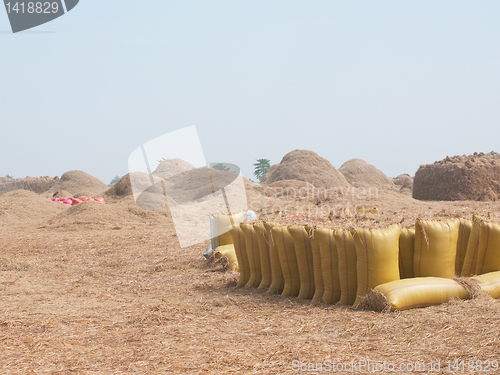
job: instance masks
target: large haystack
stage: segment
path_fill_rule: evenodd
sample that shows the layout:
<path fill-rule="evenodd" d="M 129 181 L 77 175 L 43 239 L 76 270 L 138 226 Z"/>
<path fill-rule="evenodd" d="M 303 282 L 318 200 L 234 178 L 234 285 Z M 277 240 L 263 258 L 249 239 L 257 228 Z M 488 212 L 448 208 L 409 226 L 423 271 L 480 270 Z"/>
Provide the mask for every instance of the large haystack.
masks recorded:
<path fill-rule="evenodd" d="M 339 170 L 350 184 L 358 188 L 374 188 L 390 190 L 395 190 L 394 182 L 381 171 L 374 166 L 361 159 L 351 159 L 343 164 L 339 169 Z"/>
<path fill-rule="evenodd" d="M 284 156 L 280 164 L 272 172 L 265 180 L 265 184 L 271 184 L 274 182 L 284 180 L 297 180 L 307 182 L 319 188 L 337 188 L 342 187 L 347 188 L 352 187 L 345 178 L 331 163 L 314 152 L 306 150 L 294 150 Z"/>
<path fill-rule="evenodd" d="M 415 175 L 413 189 L 413 198 L 423 200 L 444 200 L 448 201 L 465 200 L 488 201 L 496 201 L 500 195 L 500 154 L 493 152 L 487 154 L 481 153 L 477 153 L 467 156 L 461 156 L 447 157 L 443 160 L 434 162 L 433 164 L 421 165 Z"/>
<path fill-rule="evenodd" d="M 75 196 L 83 194 L 79 194 L 85 191 L 86 195 L 90 195 L 93 197 L 101 196 L 108 188 L 108 186 L 96 178 L 82 171 L 76 170 L 65 172 L 62 176 L 51 188 L 42 194 L 46 196 L 51 196 L 59 191 L 64 190 Z"/>
<path fill-rule="evenodd" d="M 15 179 L 8 178 L 4 177 L 0 177 L 0 195 L 1 195 L 10 191 L 19 190 L 26 190 L 31 191 L 35 193 L 40 194 L 46 191 L 56 184 L 59 178 L 57 177 L 53 178 L 48 176 L 42 177 L 30 177 Z"/>

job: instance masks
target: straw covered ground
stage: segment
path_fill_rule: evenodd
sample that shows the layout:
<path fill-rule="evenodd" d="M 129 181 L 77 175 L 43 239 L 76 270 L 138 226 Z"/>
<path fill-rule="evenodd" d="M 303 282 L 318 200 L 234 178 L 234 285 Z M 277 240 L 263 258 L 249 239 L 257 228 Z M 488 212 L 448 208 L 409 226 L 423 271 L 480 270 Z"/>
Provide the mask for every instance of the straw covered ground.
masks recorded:
<path fill-rule="evenodd" d="M 101 206 L 91 203 L 70 208 L 34 195 L 16 193 L 0 197 L 0 374 L 44 373 L 57 374 L 181 374 L 204 373 L 276 374 L 297 373 L 298 365 L 336 362 L 345 365 L 365 360 L 373 363 L 392 363 L 396 366 L 420 363 L 425 365 L 425 371 L 396 371 L 392 373 L 476 373 L 468 370 L 447 371 L 447 361 L 475 361 L 500 360 L 500 302 L 487 297 L 401 312 L 381 313 L 354 310 L 282 297 L 251 288 L 235 289 L 237 274 L 225 270 L 220 263 L 210 263 L 201 256 L 209 242 L 183 249 L 179 247 L 172 222 L 167 214 L 142 211 L 123 200 Z M 284 201 L 256 188 L 248 193 L 251 202 L 263 218 L 285 222 L 315 222 L 322 225 L 341 226 L 345 224 L 382 226 L 397 221 L 409 225 L 417 217 L 443 218 L 474 213 L 494 217 L 500 211 L 496 202 L 420 202 L 394 192 L 382 193 L 361 203 L 380 208 L 381 213 L 370 218 L 342 217 L 341 213 L 307 216 L 302 204 L 318 205 L 317 198 L 297 198 L 298 210 L 281 211 L 276 207 Z M 364 374 L 373 373 L 370 369 L 357 367 L 355 373 Z M 431 361 L 435 367 L 440 360 L 440 372 L 430 370 Z M 345 196 L 336 203 L 347 204 Z M 21 198 L 30 204 L 15 203 Z M 50 204 L 37 211 L 37 205 Z"/>

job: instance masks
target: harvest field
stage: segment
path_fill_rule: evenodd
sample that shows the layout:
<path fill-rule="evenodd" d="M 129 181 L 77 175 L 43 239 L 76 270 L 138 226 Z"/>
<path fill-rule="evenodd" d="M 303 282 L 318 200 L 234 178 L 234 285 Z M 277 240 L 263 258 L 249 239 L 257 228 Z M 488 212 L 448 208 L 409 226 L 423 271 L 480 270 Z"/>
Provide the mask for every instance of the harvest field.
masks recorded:
<path fill-rule="evenodd" d="M 435 373 L 450 374 L 473 373 L 489 364 L 492 374 L 500 351 L 500 302 L 489 297 L 467 300 L 454 300 L 447 304 L 399 312 L 382 313 L 364 311 L 284 297 L 253 288 L 234 288 L 239 275 L 224 268 L 222 262 L 208 262 L 202 255 L 210 241 L 181 250 L 177 240 L 172 220 L 167 212 L 146 211 L 138 208 L 130 196 L 105 194 L 106 204 L 90 201 L 70 207 L 29 191 L 18 190 L 0 195 L 0 373 L 5 374 L 44 373 L 114 374 L 267 373 L 271 374 L 296 373 L 300 368 L 319 369 L 317 364 L 343 366 L 344 372 L 354 363 L 354 373 L 364 374 L 373 373 L 376 365 L 396 366 L 393 373 Z M 362 222 L 383 226 L 396 221 L 408 226 L 418 217 L 438 219 L 476 214 L 495 217 L 500 209 L 497 202 L 422 202 L 395 191 L 379 191 L 371 196 L 347 195 L 338 198 L 336 203 L 342 206 L 363 204 L 378 208 L 380 213 Z M 248 200 L 261 219 L 286 223 L 309 222 L 334 227 L 356 224 L 353 218 L 301 211 L 300 207 L 313 206 L 315 198 L 285 196 L 276 188 L 274 196 L 256 184 L 247 183 Z M 286 204 L 299 209 L 276 213 L 270 207 Z M 359 367 L 369 362 L 372 367 Z"/>
<path fill-rule="evenodd" d="M 1 23 L 0 270 L 0 375 L 49 374 L 59 375 L 180 374 L 500 374 L 500 105 L 500 1 L 259 1 L 155 1 L 150 3 L 76 0 L 6 1 Z"/>

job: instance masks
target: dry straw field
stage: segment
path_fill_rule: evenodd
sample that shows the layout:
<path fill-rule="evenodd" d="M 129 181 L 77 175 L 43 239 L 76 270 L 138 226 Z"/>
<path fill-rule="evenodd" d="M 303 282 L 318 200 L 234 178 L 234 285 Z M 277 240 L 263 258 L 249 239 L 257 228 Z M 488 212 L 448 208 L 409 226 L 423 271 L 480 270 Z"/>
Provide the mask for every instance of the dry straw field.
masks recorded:
<path fill-rule="evenodd" d="M 69 207 L 28 191 L 19 190 L 0 195 L 0 373 L 5 374 L 193 374 L 202 373 L 225 374 L 292 374 L 301 365 L 336 362 L 347 366 L 362 361 L 400 365 L 425 364 L 425 370 L 401 371 L 396 368 L 392 373 L 432 373 L 451 374 L 476 373 L 467 369 L 470 361 L 498 361 L 500 351 L 500 302 L 484 296 L 473 300 L 454 300 L 447 304 L 402 312 L 378 313 L 283 297 L 252 288 L 235 288 L 238 275 L 226 269 L 222 263 L 206 261 L 202 255 L 210 241 L 181 250 L 168 212 L 141 211 L 129 195 L 105 195 L 107 205 L 91 201 Z M 395 222 L 410 224 L 417 217 L 437 219 L 478 214 L 495 218 L 500 209 L 497 202 L 429 202 L 417 201 L 391 188 L 370 196 L 344 191 L 333 200 L 337 206 L 364 204 L 379 208 L 380 213 L 367 218 L 317 212 L 307 212 L 304 207 L 318 206 L 318 197 L 299 197 L 284 193 L 279 187 L 263 190 L 263 186 L 247 183 L 247 196 L 252 208 L 264 219 L 286 223 L 314 222 L 326 226 L 366 225 L 383 226 Z M 465 361 L 465 370 L 447 367 L 456 361 Z M 369 374 L 373 369 L 357 367 L 352 373 Z M 285 203 L 289 206 L 287 213 L 275 208 Z M 440 363 L 440 371 L 431 371 L 430 364 Z"/>

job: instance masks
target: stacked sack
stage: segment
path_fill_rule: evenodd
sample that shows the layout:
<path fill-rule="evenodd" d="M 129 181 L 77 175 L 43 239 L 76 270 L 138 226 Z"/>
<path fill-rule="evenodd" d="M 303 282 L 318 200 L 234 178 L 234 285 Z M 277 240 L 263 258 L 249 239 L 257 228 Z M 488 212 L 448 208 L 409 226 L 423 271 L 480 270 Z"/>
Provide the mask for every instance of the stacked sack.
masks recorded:
<path fill-rule="evenodd" d="M 383 229 L 334 230 L 325 228 L 317 229 L 311 226 L 286 226 L 275 223 L 256 222 L 237 225 L 230 232 L 234 246 L 240 274 L 237 287 L 250 286 L 272 290 L 286 297 L 295 297 L 333 304 L 358 306 L 361 298 L 377 285 L 399 279 L 399 266 L 398 259 L 400 226 L 396 225 Z"/>
<path fill-rule="evenodd" d="M 482 290 L 494 298 L 500 298 L 500 223 L 489 221 L 474 214 L 472 221 L 468 221 L 463 238 L 464 245 L 463 256 L 463 263 L 461 267 L 461 277 L 471 277 L 478 282 Z"/>
<path fill-rule="evenodd" d="M 357 228 L 353 230 L 321 228 L 297 225 L 289 226 L 265 222 L 244 223 L 233 226 L 229 232 L 240 276 L 236 287 L 251 286 L 276 292 L 285 297 L 295 297 L 332 304 L 361 307 L 366 296 L 375 291 L 389 303 L 392 309 L 401 310 L 444 303 L 453 298 L 467 299 L 470 295 L 466 288 L 454 280 L 455 275 L 469 276 L 473 274 L 480 275 L 477 280 L 483 289 L 495 298 L 500 295 L 500 224 L 487 222 L 475 216 L 473 221 L 461 219 L 442 221 L 417 220 L 413 228 L 402 228 L 398 223 L 382 229 Z"/>

